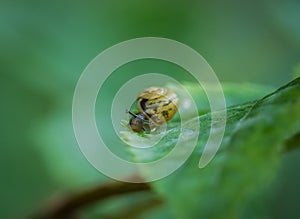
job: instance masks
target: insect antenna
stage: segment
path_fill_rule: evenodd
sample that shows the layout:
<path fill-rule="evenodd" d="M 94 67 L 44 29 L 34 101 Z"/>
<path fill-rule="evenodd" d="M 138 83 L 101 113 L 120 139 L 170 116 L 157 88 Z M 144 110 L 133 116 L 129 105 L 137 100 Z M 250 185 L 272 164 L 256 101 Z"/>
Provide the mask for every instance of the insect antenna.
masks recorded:
<path fill-rule="evenodd" d="M 135 118 L 137 118 L 137 115 L 133 113 L 127 109 L 126 110 L 125 112 L 131 115 Z"/>

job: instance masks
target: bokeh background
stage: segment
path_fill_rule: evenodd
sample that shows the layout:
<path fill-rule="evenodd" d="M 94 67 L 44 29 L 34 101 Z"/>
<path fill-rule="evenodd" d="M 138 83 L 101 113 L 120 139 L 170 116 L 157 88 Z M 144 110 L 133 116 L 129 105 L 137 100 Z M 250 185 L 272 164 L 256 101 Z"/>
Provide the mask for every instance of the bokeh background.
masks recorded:
<path fill-rule="evenodd" d="M 300 56 L 300 2 L 296 0 L 278 1 L 265 0 L 243 1 L 234 0 L 218 1 L 193 1 L 161 0 L 143 1 L 134 0 L 122 1 L 82 1 L 54 0 L 50 1 L 30 0 L 1 1 L 0 0 L 0 58 L 1 74 L 0 87 L 1 106 L 0 171 L 1 175 L 0 186 L 0 218 L 23 218 L 38 207 L 44 201 L 54 194 L 67 191 L 76 191 L 109 180 L 91 166 L 81 154 L 72 130 L 72 97 L 78 78 L 88 63 L 103 50 L 115 44 L 132 38 L 150 36 L 170 38 L 186 44 L 202 54 L 215 71 L 221 82 L 252 82 L 277 87 L 291 80 L 299 68 Z M 277 194 L 286 203 L 281 206 L 283 212 L 296 214 L 293 206 L 299 192 L 297 186 L 300 176 L 295 170 L 299 153 L 288 157 L 283 172 L 284 179 Z M 148 65 L 141 65 L 140 71 L 146 70 Z M 173 72 L 178 77 L 184 79 L 179 73 Z"/>

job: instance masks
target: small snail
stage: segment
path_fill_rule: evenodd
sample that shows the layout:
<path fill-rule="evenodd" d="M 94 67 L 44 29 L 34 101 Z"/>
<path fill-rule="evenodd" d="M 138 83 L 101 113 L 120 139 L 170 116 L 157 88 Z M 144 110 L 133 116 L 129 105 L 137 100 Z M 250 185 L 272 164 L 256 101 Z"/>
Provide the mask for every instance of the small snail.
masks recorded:
<path fill-rule="evenodd" d="M 178 108 L 179 100 L 176 94 L 171 90 L 166 88 L 158 87 L 153 86 L 146 89 L 138 95 L 137 100 L 138 106 L 140 113 L 135 114 L 127 110 L 126 112 L 130 114 L 132 117 L 129 122 L 128 126 L 135 132 L 143 132 L 148 131 L 152 129 L 152 127 L 157 127 L 165 123 L 171 119 L 176 113 Z"/>

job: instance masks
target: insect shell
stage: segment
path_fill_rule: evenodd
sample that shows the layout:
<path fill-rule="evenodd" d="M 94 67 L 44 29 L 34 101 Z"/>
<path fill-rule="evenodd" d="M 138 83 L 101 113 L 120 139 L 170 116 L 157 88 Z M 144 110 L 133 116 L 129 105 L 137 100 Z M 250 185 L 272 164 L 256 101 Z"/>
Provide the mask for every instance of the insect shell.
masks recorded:
<path fill-rule="evenodd" d="M 146 89 L 138 95 L 137 100 L 138 106 L 140 113 L 135 114 L 127 110 L 126 112 L 133 116 L 132 117 L 129 122 L 128 126 L 135 132 L 143 132 L 147 131 L 148 132 L 152 130 L 152 129 L 161 125 L 173 118 L 176 113 L 178 108 L 179 100 L 176 94 L 171 90 L 166 88 L 158 87 L 153 86 Z"/>

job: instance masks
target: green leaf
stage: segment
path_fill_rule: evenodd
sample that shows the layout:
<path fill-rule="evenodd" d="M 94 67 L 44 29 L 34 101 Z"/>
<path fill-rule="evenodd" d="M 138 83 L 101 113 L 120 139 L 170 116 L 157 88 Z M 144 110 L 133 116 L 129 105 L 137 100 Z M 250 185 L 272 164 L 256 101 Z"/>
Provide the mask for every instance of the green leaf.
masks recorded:
<path fill-rule="evenodd" d="M 235 83 L 226 82 L 222 83 L 222 88 L 225 96 L 226 102 L 226 106 L 229 107 L 242 103 L 254 101 L 271 92 L 272 92 L 273 88 L 269 86 L 250 83 L 243 83 L 237 84 Z M 183 86 L 189 91 L 194 100 L 196 104 L 200 114 L 204 114 L 210 112 L 210 107 L 209 102 L 206 96 L 206 92 L 197 84 L 190 82 L 183 82 Z M 177 86 L 173 84 L 169 84 L 166 86 L 177 92 L 182 93 L 182 89 Z M 214 91 L 215 87 L 212 85 L 208 86 L 211 91 Z"/>
<path fill-rule="evenodd" d="M 276 174 L 284 151 L 294 146 L 294 142 L 299 139 L 300 127 L 300 79 L 298 78 L 285 86 L 257 101 L 228 108 L 226 132 L 219 151 L 210 164 L 201 170 L 197 167 L 210 130 L 210 114 L 206 114 L 199 117 L 201 126 L 200 134 L 196 148 L 185 164 L 174 173 L 163 179 L 152 183 L 155 190 L 165 198 L 173 210 L 177 218 L 239 218 L 246 215 L 251 215 L 253 211 L 257 213 L 256 218 L 263 214 L 264 208 L 253 209 L 253 203 L 257 197 L 263 196 L 264 192 L 270 185 Z M 172 149 L 180 130 L 178 121 L 173 121 L 168 134 L 157 145 L 149 150 L 130 150 L 134 153 L 136 161 L 146 161 L 155 160 L 163 156 Z M 192 128 L 194 120 L 188 122 Z M 144 138 L 139 136 L 136 138 Z"/>

